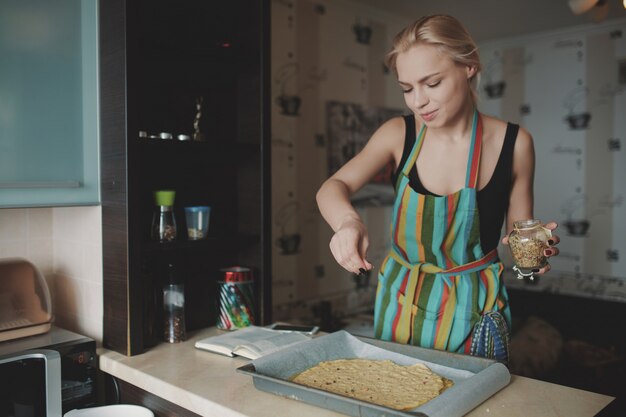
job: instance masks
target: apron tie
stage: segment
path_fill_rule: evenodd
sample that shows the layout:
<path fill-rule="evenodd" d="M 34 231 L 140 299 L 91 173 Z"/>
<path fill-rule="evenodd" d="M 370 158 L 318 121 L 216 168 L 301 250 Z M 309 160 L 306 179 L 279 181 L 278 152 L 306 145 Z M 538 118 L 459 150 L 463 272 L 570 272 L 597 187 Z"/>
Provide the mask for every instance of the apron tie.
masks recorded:
<path fill-rule="evenodd" d="M 431 274 L 435 274 L 446 277 L 452 275 L 457 275 L 463 273 L 470 273 L 482 270 L 488 267 L 498 259 L 497 249 L 493 249 L 481 258 L 472 262 L 447 269 L 441 268 L 435 264 L 422 262 L 411 263 L 404 258 L 394 249 L 392 249 L 389 255 L 396 261 L 414 273 L 414 270 L 421 271 Z"/>

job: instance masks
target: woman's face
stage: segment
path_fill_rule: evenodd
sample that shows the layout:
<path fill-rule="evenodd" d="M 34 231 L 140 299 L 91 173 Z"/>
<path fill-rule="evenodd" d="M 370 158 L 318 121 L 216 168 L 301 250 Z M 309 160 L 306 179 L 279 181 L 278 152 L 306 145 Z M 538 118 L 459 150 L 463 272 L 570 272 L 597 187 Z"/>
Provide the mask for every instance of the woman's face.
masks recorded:
<path fill-rule="evenodd" d="M 406 103 L 416 116 L 422 119 L 425 124 L 430 127 L 439 127 L 446 126 L 464 116 L 464 112 L 471 107 L 469 78 L 474 75 L 474 68 L 458 64 L 444 53 L 438 51 L 436 46 L 425 44 L 419 44 L 398 55 L 396 61 L 396 68 L 398 76 L 398 81 L 403 91 Z"/>

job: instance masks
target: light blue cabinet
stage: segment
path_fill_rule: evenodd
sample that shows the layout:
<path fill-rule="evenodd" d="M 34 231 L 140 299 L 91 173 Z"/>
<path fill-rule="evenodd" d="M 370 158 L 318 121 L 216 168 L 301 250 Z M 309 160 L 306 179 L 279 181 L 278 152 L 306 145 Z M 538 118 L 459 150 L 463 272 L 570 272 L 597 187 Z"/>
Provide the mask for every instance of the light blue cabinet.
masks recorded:
<path fill-rule="evenodd" d="M 0 0 L 0 207 L 19 207 L 85 205 L 99 204 L 98 99 L 98 33 L 96 0 L 33 0 Z"/>

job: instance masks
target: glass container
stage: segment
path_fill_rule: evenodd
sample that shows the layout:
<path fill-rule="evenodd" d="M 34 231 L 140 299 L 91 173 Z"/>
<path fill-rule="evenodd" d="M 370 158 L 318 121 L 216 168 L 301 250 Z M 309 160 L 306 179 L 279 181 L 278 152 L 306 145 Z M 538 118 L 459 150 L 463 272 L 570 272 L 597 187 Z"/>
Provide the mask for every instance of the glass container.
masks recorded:
<path fill-rule="evenodd" d="M 173 264 L 168 264 L 167 280 L 163 288 L 163 303 L 164 325 L 164 340 L 170 343 L 176 343 L 184 341 L 186 337 L 185 314 L 185 304 L 184 285 L 182 280 L 177 274 Z"/>
<path fill-rule="evenodd" d="M 509 235 L 508 240 L 509 246 L 515 265 L 522 274 L 531 274 L 533 269 L 539 269 L 543 267 L 547 264 L 547 258 L 544 254 L 544 250 L 549 247 L 548 240 L 551 236 L 551 231 L 544 226 L 540 220 L 531 219 L 514 222 L 513 229 Z"/>
<path fill-rule="evenodd" d="M 169 190 L 155 191 L 155 201 L 157 206 L 153 216 L 151 237 L 154 240 L 161 242 L 167 242 L 175 240 L 177 235 L 177 229 L 173 205 L 174 205 L 175 191 Z"/>
<path fill-rule="evenodd" d="M 188 239 L 193 240 L 206 239 L 208 232 L 209 221 L 210 215 L 210 207 L 206 206 L 193 206 L 191 207 L 185 207 L 186 222 Z"/>

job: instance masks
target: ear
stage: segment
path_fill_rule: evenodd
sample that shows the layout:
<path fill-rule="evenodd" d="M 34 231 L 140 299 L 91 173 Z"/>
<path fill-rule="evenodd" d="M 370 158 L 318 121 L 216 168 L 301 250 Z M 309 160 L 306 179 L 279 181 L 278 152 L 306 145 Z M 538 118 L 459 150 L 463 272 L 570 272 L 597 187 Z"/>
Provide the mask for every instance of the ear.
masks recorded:
<path fill-rule="evenodd" d="M 477 71 L 477 70 L 476 66 L 468 66 L 470 65 L 466 66 L 467 79 L 470 80 L 476 75 Z"/>

